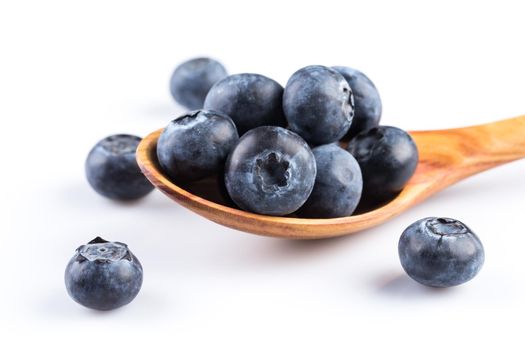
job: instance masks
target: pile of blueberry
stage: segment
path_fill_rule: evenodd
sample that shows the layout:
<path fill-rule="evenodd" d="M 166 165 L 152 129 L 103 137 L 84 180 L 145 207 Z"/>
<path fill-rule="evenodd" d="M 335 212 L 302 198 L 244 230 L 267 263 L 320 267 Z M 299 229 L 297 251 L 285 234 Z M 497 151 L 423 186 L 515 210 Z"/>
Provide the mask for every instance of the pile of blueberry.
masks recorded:
<path fill-rule="evenodd" d="M 275 216 L 294 215 L 307 218 L 328 218 L 349 216 L 358 208 L 368 210 L 392 200 L 404 187 L 415 171 L 418 160 L 417 148 L 409 134 L 395 127 L 379 126 L 382 109 L 381 99 L 375 86 L 367 76 L 355 69 L 344 67 L 307 66 L 294 73 L 284 88 L 274 80 L 259 74 L 241 74 L 229 75 L 219 62 L 208 58 L 196 58 L 183 63 L 174 71 L 170 83 L 170 90 L 175 100 L 191 110 L 168 124 L 160 136 L 157 145 L 157 155 L 159 164 L 168 177 L 178 184 L 185 184 L 211 177 L 217 178 L 229 203 L 251 212 Z M 447 287 L 464 283 L 476 275 L 484 261 L 483 246 L 477 237 L 466 225 L 454 219 L 429 217 L 415 222 L 402 233 L 398 248 L 402 266 L 410 277 L 423 284 L 436 287 Z M 68 293 L 78 303 L 93 309 L 110 310 L 131 302 L 139 292 L 143 276 L 142 265 L 124 243 L 109 242 L 98 237 L 85 245 L 80 246 L 66 268 L 65 279 Z M 87 180 L 96 192 L 110 199 L 123 201 L 139 199 L 152 191 L 153 187 L 142 174 L 135 160 L 136 148 L 141 139 L 132 135 L 121 134 L 109 136 L 97 143 L 89 153 L 85 165 Z"/>
<path fill-rule="evenodd" d="M 222 181 L 232 202 L 241 209 L 265 215 L 282 216 L 291 214 L 309 218 L 331 218 L 351 215 L 359 205 L 361 209 L 366 210 L 389 201 L 401 191 L 414 172 L 418 161 L 417 148 L 409 134 L 397 128 L 379 125 L 382 109 L 381 99 L 375 86 L 367 76 L 357 70 L 346 67 L 307 66 L 294 73 L 284 88 L 274 80 L 259 74 L 237 74 L 227 76 L 224 68 L 216 61 L 209 59 L 198 59 L 183 63 L 174 73 L 171 80 L 171 92 L 179 103 L 193 110 L 170 122 L 160 136 L 157 146 L 158 161 L 163 170 L 174 182 L 181 183 L 196 181 L 211 176 L 217 177 Z M 341 146 L 341 140 L 348 144 L 345 150 Z"/>

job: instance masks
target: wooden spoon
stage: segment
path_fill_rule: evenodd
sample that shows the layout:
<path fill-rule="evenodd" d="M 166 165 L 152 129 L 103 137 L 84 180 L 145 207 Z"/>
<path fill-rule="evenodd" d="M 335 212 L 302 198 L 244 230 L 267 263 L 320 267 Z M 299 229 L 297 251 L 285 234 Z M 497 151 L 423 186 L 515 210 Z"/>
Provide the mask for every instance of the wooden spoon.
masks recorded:
<path fill-rule="evenodd" d="M 162 130 L 155 131 L 142 140 L 137 149 L 137 161 L 145 176 L 160 190 L 178 203 L 204 217 L 222 225 L 242 231 L 268 236 L 299 239 L 317 239 L 350 234 L 376 226 L 394 217 L 439 191 L 467 177 L 493 167 L 525 157 L 525 115 L 514 118 L 477 126 L 443 130 L 410 132 L 418 147 L 419 153 L 419 163 L 415 173 L 405 188 L 394 200 L 379 208 L 359 215 L 329 219 L 305 219 L 289 217 L 276 217 L 256 214 L 244 211 L 222 204 L 216 190 L 217 184 L 210 180 L 196 183 L 192 186 L 183 188 L 170 181 L 162 172 L 158 164 L 156 154 L 156 143 Z"/>

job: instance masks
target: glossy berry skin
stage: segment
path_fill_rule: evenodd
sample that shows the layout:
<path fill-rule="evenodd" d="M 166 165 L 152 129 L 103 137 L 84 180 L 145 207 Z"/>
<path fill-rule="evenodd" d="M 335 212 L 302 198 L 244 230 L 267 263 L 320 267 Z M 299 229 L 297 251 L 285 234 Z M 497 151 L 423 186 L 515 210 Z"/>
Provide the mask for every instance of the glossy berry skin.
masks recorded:
<path fill-rule="evenodd" d="M 350 138 L 363 131 L 368 130 L 379 125 L 382 111 L 382 104 L 380 96 L 376 87 L 372 81 L 363 73 L 353 68 L 341 66 L 331 67 L 340 73 L 348 83 L 353 93 L 355 107 L 354 118 L 351 126 L 346 137 Z"/>
<path fill-rule="evenodd" d="M 88 308 L 100 310 L 111 310 L 130 303 L 136 296 L 140 290 L 143 279 L 143 269 L 138 259 L 131 253 L 126 244 L 118 242 L 109 242 L 98 237 L 84 245 L 80 246 L 66 267 L 65 276 L 65 282 L 68 293 L 76 302 Z"/>
<path fill-rule="evenodd" d="M 170 122 L 160 135 L 157 145 L 157 155 L 160 166 L 173 181 L 195 181 L 222 172 L 226 158 L 238 139 L 237 130 L 232 120 L 226 115 L 214 111 L 199 110 L 188 113 Z"/>
<path fill-rule="evenodd" d="M 283 109 L 290 129 L 298 134 L 311 144 L 316 145 L 332 143 L 341 139 L 348 131 L 352 122 L 354 111 L 352 92 L 348 84 L 341 74 L 330 68 L 322 66 L 307 66 L 294 73 L 290 78 L 285 88 L 283 99 Z"/>
<path fill-rule="evenodd" d="M 478 237 L 462 222 L 448 218 L 428 217 L 415 222 L 404 231 L 399 241 L 398 250 L 402 266 L 409 276 L 420 283 L 433 287 L 449 287 L 458 285 L 466 282 L 473 278 L 480 270 L 484 262 L 484 251 L 483 246 Z"/>
<path fill-rule="evenodd" d="M 316 147 L 312 151 L 316 160 L 317 174 L 313 190 L 308 199 L 298 212 L 299 217 L 318 218 L 332 218 L 337 217 L 350 216 L 358 205 L 361 195 L 363 185 L 361 171 L 357 162 L 349 153 L 335 144 L 329 144 Z"/>
<path fill-rule="evenodd" d="M 235 124 L 240 136 L 249 130 L 261 126 L 284 126 L 285 121 L 282 109 L 282 103 L 283 87 L 275 81 L 260 74 L 246 73 L 231 75 L 214 85 L 210 90 L 204 103 L 204 108 L 221 112 L 231 117 Z"/>
<path fill-rule="evenodd" d="M 304 140 L 294 133 L 281 127 L 263 126 L 249 131 L 241 137 L 238 143 L 228 158 L 225 171 L 225 182 L 226 188 L 232 200 L 242 209 L 256 213 L 279 216 L 289 214 L 297 210 L 306 200 L 312 191 L 316 174 L 316 166 L 314 157 L 312 152 Z"/>
<path fill-rule="evenodd" d="M 223 65 L 214 59 L 202 57 L 189 60 L 179 65 L 174 71 L 170 80 L 170 91 L 174 99 L 180 104 L 188 109 L 193 110 L 202 108 L 206 96 L 211 87 L 217 82 L 227 76 L 227 72 Z"/>
<path fill-rule="evenodd" d="M 418 161 L 418 153 L 416 145 L 408 133 L 398 128 L 387 126 L 379 126 L 359 134 L 349 142 L 347 149 L 355 158 L 359 164 L 363 175 L 363 191 L 360 206 L 372 206 L 394 198 L 404 187 L 415 171 Z"/>
<path fill-rule="evenodd" d="M 85 163 L 85 172 L 88 182 L 95 191 L 105 197 L 116 200 L 133 200 L 138 199 L 146 195 L 152 191 L 153 187 L 149 181 L 145 178 L 136 162 L 136 149 L 141 139 L 140 137 L 124 134 L 118 134 L 109 136 L 100 141 L 93 147 L 89 153 Z"/>

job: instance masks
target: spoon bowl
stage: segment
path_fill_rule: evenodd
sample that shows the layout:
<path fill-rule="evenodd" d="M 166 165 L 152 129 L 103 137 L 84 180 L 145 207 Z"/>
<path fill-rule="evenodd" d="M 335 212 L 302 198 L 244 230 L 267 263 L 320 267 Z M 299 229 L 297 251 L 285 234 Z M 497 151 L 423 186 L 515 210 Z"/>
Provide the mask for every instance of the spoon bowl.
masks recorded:
<path fill-rule="evenodd" d="M 242 231 L 267 236 L 297 239 L 318 239 L 345 235 L 361 231 L 381 224 L 396 216 L 441 190 L 465 178 L 485 170 L 525 157 L 525 115 L 487 124 L 453 129 L 409 132 L 418 146 L 419 162 L 413 177 L 395 199 L 381 207 L 358 215 L 327 219 L 310 219 L 291 217 L 276 217 L 251 213 L 235 208 L 220 195 L 218 182 L 212 178 L 189 184 L 175 184 L 163 173 L 158 163 L 156 153 L 156 145 L 162 129 L 151 133 L 142 140 L 137 149 L 137 161 L 142 171 L 152 184 L 165 194 L 183 206 L 208 219 L 225 226 Z"/>

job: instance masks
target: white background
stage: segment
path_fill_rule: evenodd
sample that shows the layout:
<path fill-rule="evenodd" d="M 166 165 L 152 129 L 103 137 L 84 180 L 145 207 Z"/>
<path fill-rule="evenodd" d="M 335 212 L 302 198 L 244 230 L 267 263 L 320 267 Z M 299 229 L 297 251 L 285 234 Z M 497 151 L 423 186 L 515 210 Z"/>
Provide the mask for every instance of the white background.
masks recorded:
<path fill-rule="evenodd" d="M 515 162 L 465 180 L 384 225 L 350 237 L 320 241 L 290 241 L 254 236 L 221 227 L 189 212 L 157 192 L 134 204 L 118 204 L 95 195 L 84 179 L 85 156 L 96 141 L 112 133 L 134 133 L 142 136 L 163 126 L 183 111 L 172 101 L 167 84 L 173 68 L 184 59 L 206 54 L 220 59 L 232 73 L 259 72 L 284 83 L 295 70 L 308 64 L 347 65 L 363 70 L 377 85 L 384 103 L 383 123 L 407 129 L 428 129 L 464 126 L 525 114 L 525 30 L 520 2 L 487 2 L 359 1 L 276 2 L 176 1 L 165 2 L 55 1 L 7 1 L 0 4 L 0 118 L 1 122 L 0 263 L 0 348 L 123 348 L 230 349 L 473 348 L 480 345 L 500 349 L 523 348 L 523 321 L 525 286 L 523 268 L 525 237 L 523 229 L 525 161 Z M 405 226 L 424 216 L 451 216 L 470 225 L 485 244 L 486 262 L 478 277 L 461 287 L 439 290 L 422 287 L 404 275 L 397 256 L 397 241 Z M 77 305 L 67 296 L 62 273 L 75 248 L 97 236 L 126 242 L 144 265 L 145 279 L 141 293 L 132 304 L 112 312 L 95 312 Z"/>

